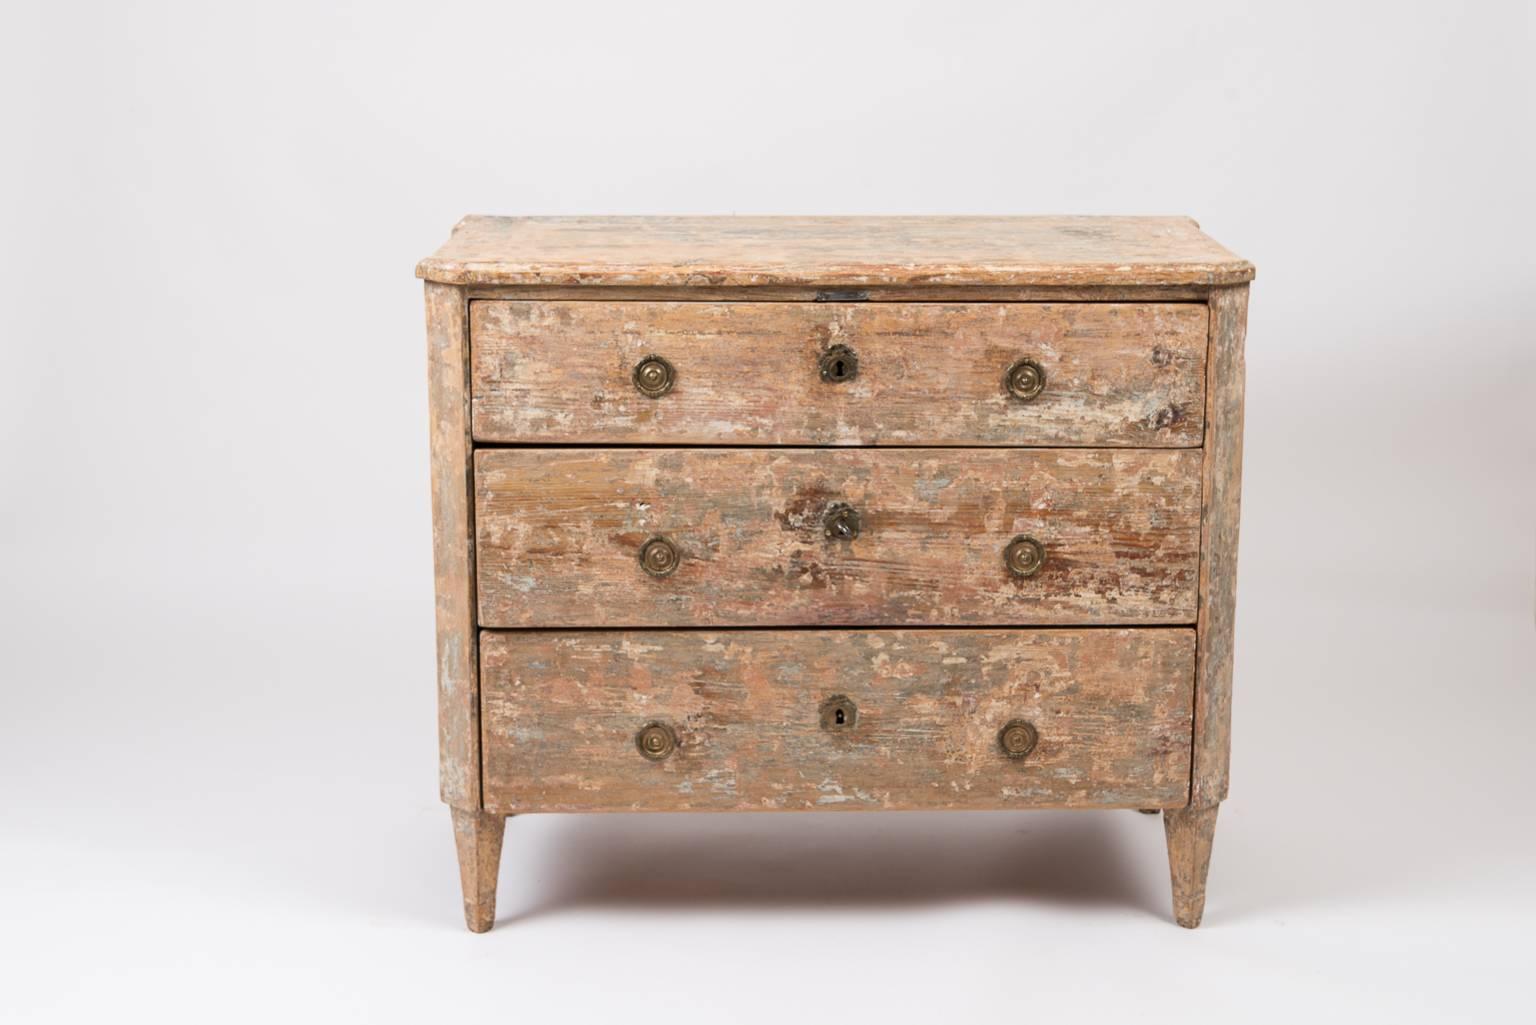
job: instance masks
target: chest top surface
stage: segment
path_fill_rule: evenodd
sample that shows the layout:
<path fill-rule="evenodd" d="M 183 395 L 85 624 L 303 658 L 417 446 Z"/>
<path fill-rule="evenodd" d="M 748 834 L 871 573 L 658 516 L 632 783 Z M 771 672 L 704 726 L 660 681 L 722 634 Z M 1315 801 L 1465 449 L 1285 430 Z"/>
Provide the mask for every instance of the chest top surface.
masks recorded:
<path fill-rule="evenodd" d="M 452 285 L 635 286 L 1066 286 L 1099 284 L 1133 286 L 1215 286 L 1239 284 L 1253 279 L 1253 267 L 1204 234 L 1188 217 L 1041 216 L 777 217 L 525 217 L 469 216 L 460 222 L 441 249 L 417 265 L 418 278 Z"/>

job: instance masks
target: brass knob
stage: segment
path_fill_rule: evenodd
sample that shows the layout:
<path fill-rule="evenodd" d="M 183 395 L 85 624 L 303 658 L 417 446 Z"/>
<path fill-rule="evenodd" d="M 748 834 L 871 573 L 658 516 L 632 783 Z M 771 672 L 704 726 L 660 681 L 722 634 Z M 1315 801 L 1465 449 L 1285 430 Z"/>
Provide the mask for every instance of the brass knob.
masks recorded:
<path fill-rule="evenodd" d="M 860 518 L 858 512 L 851 506 L 845 503 L 835 503 L 827 511 L 823 519 L 824 533 L 828 539 L 844 541 L 850 541 L 857 538 L 860 532 Z"/>
<path fill-rule="evenodd" d="M 635 367 L 633 373 L 633 381 L 636 388 L 644 395 L 650 398 L 659 398 L 671 390 L 675 382 L 675 372 L 671 364 L 661 356 L 651 355 L 641 360 Z"/>
<path fill-rule="evenodd" d="M 1035 728 L 1030 722 L 1020 719 L 1016 719 L 1007 723 L 998 734 L 999 747 L 1005 755 L 1011 759 L 1023 759 L 1035 748 L 1039 737 Z"/>
<path fill-rule="evenodd" d="M 1030 577 L 1039 571 L 1045 562 L 1046 555 L 1044 547 L 1039 541 L 1027 535 L 1020 535 L 1009 543 L 1004 552 L 1005 563 L 1010 572 L 1019 577 Z"/>
<path fill-rule="evenodd" d="M 822 704 L 819 711 L 820 725 L 822 729 L 835 732 L 852 728 L 856 724 L 858 713 L 857 708 L 853 701 L 844 695 L 839 694 L 827 698 Z"/>
<path fill-rule="evenodd" d="M 845 345 L 838 344 L 830 347 L 822 353 L 819 359 L 819 367 L 822 380 L 832 383 L 840 383 L 854 379 L 858 372 L 858 358 L 852 349 Z"/>
<path fill-rule="evenodd" d="M 674 544 L 666 538 L 658 536 L 649 539 L 642 546 L 639 553 L 639 561 L 644 571 L 653 576 L 664 577 L 675 571 L 680 561 L 679 554 Z"/>
<path fill-rule="evenodd" d="M 660 761 L 668 757 L 677 747 L 677 739 L 673 730 L 668 726 L 659 722 L 652 722 L 643 726 L 636 735 L 636 745 L 640 753 L 649 760 Z"/>
<path fill-rule="evenodd" d="M 1043 368 L 1034 360 L 1026 358 L 1017 361 L 1008 369 L 1005 381 L 1007 390 L 1014 398 L 1024 401 L 1030 401 L 1040 395 L 1045 386 L 1046 380 Z"/>

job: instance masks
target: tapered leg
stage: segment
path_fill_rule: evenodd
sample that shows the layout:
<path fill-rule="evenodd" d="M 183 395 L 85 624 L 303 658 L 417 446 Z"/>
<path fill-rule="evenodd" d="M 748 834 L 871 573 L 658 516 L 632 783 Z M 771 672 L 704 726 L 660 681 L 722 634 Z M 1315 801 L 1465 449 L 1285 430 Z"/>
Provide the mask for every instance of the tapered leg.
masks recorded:
<path fill-rule="evenodd" d="M 481 933 L 489 931 L 494 923 L 497 882 L 506 817 L 477 810 L 452 807 L 451 811 L 461 877 L 466 924 L 471 931 Z"/>
<path fill-rule="evenodd" d="M 1164 821 L 1172 885 L 1174 916 L 1180 926 L 1193 929 L 1200 924 L 1206 896 L 1206 883 L 1219 804 L 1214 804 L 1207 807 L 1164 810 Z"/>

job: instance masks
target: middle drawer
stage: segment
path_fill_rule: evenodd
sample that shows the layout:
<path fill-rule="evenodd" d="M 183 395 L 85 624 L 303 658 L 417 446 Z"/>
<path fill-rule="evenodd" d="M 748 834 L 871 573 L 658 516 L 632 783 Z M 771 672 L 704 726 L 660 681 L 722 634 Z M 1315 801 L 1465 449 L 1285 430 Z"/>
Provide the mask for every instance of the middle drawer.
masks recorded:
<path fill-rule="evenodd" d="M 1196 616 L 1201 480 L 1200 450 L 796 449 L 481 449 L 474 455 L 479 621 L 490 628 L 823 625 L 1084 625 L 1192 623 Z"/>

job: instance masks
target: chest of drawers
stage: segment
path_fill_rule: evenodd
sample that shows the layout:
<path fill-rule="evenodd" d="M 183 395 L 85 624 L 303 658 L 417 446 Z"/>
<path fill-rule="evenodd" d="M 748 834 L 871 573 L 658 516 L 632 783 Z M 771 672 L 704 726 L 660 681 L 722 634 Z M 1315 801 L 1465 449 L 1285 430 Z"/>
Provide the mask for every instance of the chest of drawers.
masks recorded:
<path fill-rule="evenodd" d="M 1227 790 L 1246 306 L 1252 268 L 1179 218 L 469 218 L 417 272 L 426 281 L 442 795 L 452 814 L 469 928 L 490 929 L 506 817 L 544 811 L 1136 808 L 1163 812 L 1177 922 L 1199 924 L 1217 809 Z"/>

